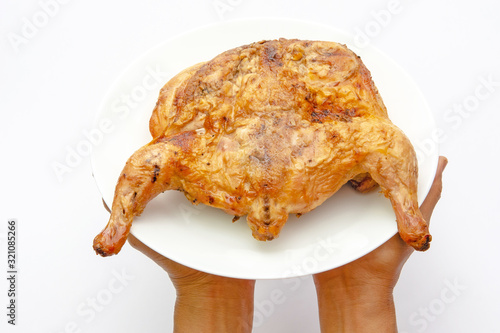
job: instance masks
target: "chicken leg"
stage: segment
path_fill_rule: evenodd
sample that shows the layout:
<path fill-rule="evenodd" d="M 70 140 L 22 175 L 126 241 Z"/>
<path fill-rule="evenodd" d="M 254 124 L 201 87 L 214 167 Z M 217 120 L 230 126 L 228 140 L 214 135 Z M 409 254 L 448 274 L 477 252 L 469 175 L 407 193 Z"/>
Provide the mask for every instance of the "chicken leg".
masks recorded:
<path fill-rule="evenodd" d="M 392 131 L 387 150 L 380 150 L 380 146 L 377 146 L 375 150 L 368 154 L 363 164 L 370 175 L 380 186 L 384 195 L 390 199 L 396 218 L 399 234 L 404 241 L 415 249 L 420 251 L 424 251 L 428 249 L 432 239 L 428 229 L 428 223 L 423 217 L 418 207 L 417 188 L 417 179 L 418 169 L 416 156 L 408 139 L 399 131 Z M 387 126 L 382 129 L 384 135 L 388 135 L 388 128 Z M 415 175 L 413 178 L 406 175 Z"/>
<path fill-rule="evenodd" d="M 147 203 L 161 192 L 174 188 L 176 184 L 172 184 L 172 176 L 175 171 L 176 159 L 176 153 L 178 153 L 178 148 L 168 142 L 154 141 L 137 151 L 130 157 L 123 170 L 116 186 L 113 204 L 111 210 L 111 215 L 108 223 L 101 233 L 95 237 L 93 245 L 95 251 L 102 256 L 110 256 L 119 252 L 127 239 L 134 217 L 140 215 Z"/>

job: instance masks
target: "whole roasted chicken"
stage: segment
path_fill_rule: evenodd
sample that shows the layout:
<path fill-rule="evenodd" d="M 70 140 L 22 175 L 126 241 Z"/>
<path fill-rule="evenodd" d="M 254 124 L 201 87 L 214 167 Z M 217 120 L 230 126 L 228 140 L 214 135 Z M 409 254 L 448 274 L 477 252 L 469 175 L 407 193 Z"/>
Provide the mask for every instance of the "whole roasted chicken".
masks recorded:
<path fill-rule="evenodd" d="M 208 61 L 186 69 L 173 78 L 162 88 L 149 125 L 153 140 L 138 150 L 130 157 L 118 179 L 108 224 L 94 240 L 94 249 L 101 256 L 117 254 L 125 242 L 134 218 L 142 212 L 149 201 L 166 190 L 180 190 L 195 204 L 201 203 L 221 209 L 237 218 L 245 215 L 254 237 L 259 240 L 271 240 L 277 237 L 291 214 L 303 214 L 317 207 L 349 181 L 359 192 L 367 191 L 379 185 L 383 193 L 392 203 L 400 235 L 405 242 L 420 251 L 428 249 L 431 239 L 427 223 L 420 213 L 417 200 L 417 160 L 413 147 L 405 134 L 389 120 L 385 106 L 366 68 L 359 57 L 343 45 L 332 42 L 279 39 L 259 42 L 229 50 Z"/>

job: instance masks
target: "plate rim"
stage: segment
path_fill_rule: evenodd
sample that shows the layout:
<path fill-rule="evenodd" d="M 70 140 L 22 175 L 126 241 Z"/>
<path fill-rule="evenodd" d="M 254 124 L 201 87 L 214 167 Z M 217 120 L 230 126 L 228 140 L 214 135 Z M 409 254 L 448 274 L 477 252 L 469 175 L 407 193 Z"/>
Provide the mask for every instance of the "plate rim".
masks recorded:
<path fill-rule="evenodd" d="M 174 41 L 198 32 L 236 24 L 260 24 L 264 23 L 269 24 L 283 23 L 290 24 L 296 24 L 298 23 L 316 28 L 324 28 L 333 34 L 337 33 L 348 37 L 353 35 L 338 28 L 321 23 L 298 19 L 263 17 L 234 19 L 202 25 L 188 30 L 165 39 L 147 50 L 123 68 L 109 87 L 102 99 L 98 109 L 95 115 L 93 125 L 96 127 L 104 112 L 105 106 L 108 101 L 129 71 L 138 65 L 151 54 Z M 368 252 L 361 253 L 357 256 L 352 256 L 352 259 L 341 265 L 336 266 L 302 274 L 298 274 L 287 276 L 256 274 L 250 277 L 246 274 L 231 274 L 227 272 L 222 275 L 220 271 L 197 267 L 192 268 L 212 274 L 235 278 L 254 279 L 278 279 L 299 277 L 322 272 L 339 267 L 355 260 L 369 253 L 383 244 L 398 232 L 396 231 L 381 243 L 368 250 Z M 413 84 L 416 92 L 419 94 L 419 99 L 424 103 L 426 108 L 429 112 L 429 118 L 432 123 L 430 127 L 435 130 L 436 126 L 435 119 L 422 92 L 407 71 L 384 52 L 372 45 L 369 45 L 370 51 L 377 53 L 393 66 L 398 69 L 399 73 L 405 76 L 407 80 Z M 90 155 L 90 162 L 93 176 L 96 186 L 104 201 L 111 207 L 107 201 L 95 176 L 96 163 L 94 149 Z M 439 153 L 439 145 L 436 145 L 436 153 L 431 155 L 432 160 L 433 170 L 437 168 Z M 429 191 L 431 184 L 428 184 L 424 190 L 419 183 L 419 192 L 424 192 L 425 196 Z M 132 226 L 131 233 L 141 241 L 147 243 L 140 234 L 136 234 Z M 173 260 L 187 266 L 192 267 L 181 259 L 169 257 Z M 360 50 L 352 45 L 347 46 L 357 54 Z M 158 249 L 149 245 L 153 250 L 158 251 Z M 168 77 L 165 82 L 166 82 L 172 77 Z"/>

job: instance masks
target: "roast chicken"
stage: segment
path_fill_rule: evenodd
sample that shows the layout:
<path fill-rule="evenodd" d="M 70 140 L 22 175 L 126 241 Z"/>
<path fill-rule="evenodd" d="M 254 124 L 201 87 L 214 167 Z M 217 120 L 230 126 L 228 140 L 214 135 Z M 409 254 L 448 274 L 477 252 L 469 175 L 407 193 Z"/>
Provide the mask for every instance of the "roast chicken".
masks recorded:
<path fill-rule="evenodd" d="M 254 43 L 229 50 L 208 61 L 186 69 L 170 80 L 161 90 L 149 124 L 152 140 L 133 154 L 127 162 L 117 182 L 109 221 L 104 229 L 94 240 L 94 250 L 102 256 L 117 254 L 125 242 L 135 216 L 141 214 L 150 200 L 166 190 L 179 190 L 194 204 L 203 204 L 219 208 L 237 218 L 245 216 L 254 238 L 264 241 L 278 237 L 290 214 L 302 215 L 320 205 L 349 181 L 360 192 L 368 191 L 378 186 L 392 204 L 400 236 L 408 244 L 420 252 L 428 249 L 431 239 L 427 223 L 420 213 L 417 200 L 417 181 L 418 167 L 415 151 L 406 135 L 389 120 L 386 108 L 368 70 L 359 57 L 345 46 L 334 42 L 280 39 Z"/>

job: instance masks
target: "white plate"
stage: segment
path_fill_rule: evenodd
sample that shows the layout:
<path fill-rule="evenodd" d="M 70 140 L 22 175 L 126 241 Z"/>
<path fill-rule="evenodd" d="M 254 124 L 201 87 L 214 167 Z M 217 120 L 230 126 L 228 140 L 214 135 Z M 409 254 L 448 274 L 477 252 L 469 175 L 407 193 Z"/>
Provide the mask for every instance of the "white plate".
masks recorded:
<path fill-rule="evenodd" d="M 359 194 L 346 185 L 321 206 L 298 219 L 292 214 L 278 238 L 268 243 L 254 240 L 243 216 L 237 223 L 231 223 L 232 217 L 217 209 L 203 205 L 194 206 L 179 192 L 167 191 L 150 202 L 142 215 L 134 220 L 131 232 L 139 239 L 158 252 L 182 264 L 214 274 L 236 278 L 265 279 L 293 277 L 316 273 L 337 267 L 359 258 L 382 244 L 397 232 L 395 217 L 389 201 L 379 193 Z M 180 70 L 199 62 L 208 60 L 225 50 L 256 41 L 281 37 L 335 41 L 346 44 L 361 57 L 370 71 L 387 107 L 391 120 L 405 132 L 419 152 L 419 202 L 423 200 L 433 180 L 438 158 L 437 148 L 431 139 L 435 127 L 432 115 L 416 85 L 406 73 L 390 59 L 372 47 L 356 48 L 352 36 L 329 27 L 299 21 L 268 19 L 249 20 L 226 22 L 192 31 L 165 42 L 148 52 L 126 69 L 111 88 L 103 103 L 94 128 L 103 134 L 102 142 L 94 147 L 92 158 L 93 174 L 104 199 L 111 208 L 115 184 L 126 161 L 133 152 L 151 140 L 148 123 L 161 86 Z M 96 230 L 107 222 L 102 220 L 102 225 L 96 225 Z M 420 152 L 419 146 L 427 148 Z"/>

